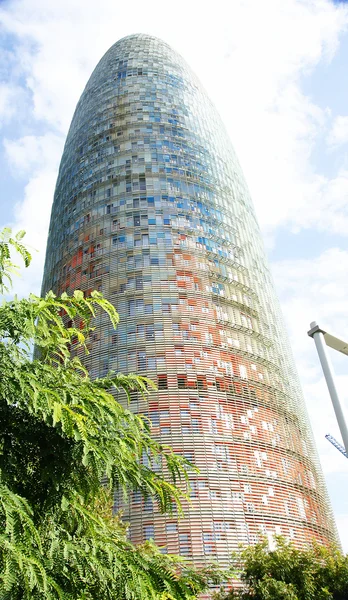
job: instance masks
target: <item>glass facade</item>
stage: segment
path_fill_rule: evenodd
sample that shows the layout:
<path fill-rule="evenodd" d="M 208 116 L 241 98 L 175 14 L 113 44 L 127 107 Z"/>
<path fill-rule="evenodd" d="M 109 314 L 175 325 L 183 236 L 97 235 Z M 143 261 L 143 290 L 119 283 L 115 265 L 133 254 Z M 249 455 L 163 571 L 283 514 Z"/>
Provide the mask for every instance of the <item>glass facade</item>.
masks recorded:
<path fill-rule="evenodd" d="M 191 503 L 186 505 L 184 519 L 159 514 L 155 503 L 133 493 L 125 510 L 125 517 L 130 523 L 130 537 L 135 543 L 151 538 L 167 552 L 194 558 L 199 563 L 216 558 L 224 563 L 240 543 L 254 543 L 263 535 L 283 534 L 300 546 L 313 538 L 326 543 L 336 539 L 336 532 L 299 385 L 250 197 L 238 161 L 219 117 L 204 90 L 185 62 L 165 43 L 148 35 L 131 35 L 112 46 L 95 68 L 76 108 L 62 158 L 53 205 L 42 291 L 101 290 L 120 312 L 120 325 L 115 332 L 106 318 L 99 320 L 90 343 L 90 355 L 83 359 L 93 377 L 105 375 L 110 369 L 147 375 L 158 384 L 158 392 L 152 392 L 146 402 L 135 396 L 130 408 L 151 418 L 153 435 L 197 464 L 201 473 L 191 472 Z"/>

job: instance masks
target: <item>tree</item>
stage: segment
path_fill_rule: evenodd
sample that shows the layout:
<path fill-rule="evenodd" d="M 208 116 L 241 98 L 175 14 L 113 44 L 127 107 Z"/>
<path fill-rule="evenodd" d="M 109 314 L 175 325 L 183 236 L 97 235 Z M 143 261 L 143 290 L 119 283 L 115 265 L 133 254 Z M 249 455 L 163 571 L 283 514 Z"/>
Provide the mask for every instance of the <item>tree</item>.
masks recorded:
<path fill-rule="evenodd" d="M 238 574 L 243 586 L 238 588 L 216 594 L 214 600 L 348 600 L 348 556 L 343 555 L 335 546 L 326 547 L 315 542 L 305 549 L 298 549 L 281 537 L 276 537 L 277 546 L 274 551 L 269 551 L 267 541 L 245 548 L 241 553 L 234 556 L 234 572 Z"/>
<path fill-rule="evenodd" d="M 164 556 L 151 542 L 135 548 L 127 539 L 125 526 L 111 511 L 111 494 L 115 487 L 126 495 L 132 490 L 139 490 L 145 497 L 154 496 L 161 511 L 171 511 L 174 501 L 180 509 L 182 494 L 175 484 L 186 479 L 186 461 L 152 439 L 148 421 L 123 408 L 111 393 L 111 389 L 127 395 L 134 391 L 144 395 L 155 386 L 148 380 L 140 376 L 111 373 L 106 377 L 92 381 L 77 356 L 78 352 L 85 352 L 95 316 L 99 314 L 110 319 L 113 327 L 117 326 L 118 316 L 113 306 L 97 291 L 87 297 L 80 291 L 75 291 L 72 297 L 64 293 L 59 299 L 51 292 L 42 298 L 32 295 L 27 299 L 5 301 L 0 307 L 0 564 L 0 597 L 4 600 L 34 599 L 105 600 L 192 599 L 205 588 L 209 577 L 218 578 L 214 570 L 195 570 L 178 557 Z M 23 231 L 13 237 L 7 228 L 0 236 L 0 294 L 11 288 L 11 273 L 16 270 L 11 259 L 11 249 L 15 250 L 29 267 L 30 254 L 22 243 Z M 150 459 L 150 464 L 162 463 L 163 473 L 151 469 L 142 463 L 144 452 Z M 103 488 L 100 483 L 103 476 L 108 480 Z M 36 350 L 32 359 L 33 346 Z"/>

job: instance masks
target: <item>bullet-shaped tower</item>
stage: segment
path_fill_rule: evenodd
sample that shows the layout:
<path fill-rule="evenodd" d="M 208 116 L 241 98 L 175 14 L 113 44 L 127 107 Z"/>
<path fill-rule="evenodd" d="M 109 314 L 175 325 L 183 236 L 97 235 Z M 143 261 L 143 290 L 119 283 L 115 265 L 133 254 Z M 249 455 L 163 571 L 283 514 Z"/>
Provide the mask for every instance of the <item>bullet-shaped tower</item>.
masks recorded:
<path fill-rule="evenodd" d="M 195 75 L 180 56 L 159 39 L 143 34 L 127 36 L 111 47 L 94 70 L 75 110 L 61 162 L 52 211 L 44 276 L 43 291 L 100 290 L 117 307 L 121 323 L 116 331 L 103 319 L 98 322 L 91 341 L 90 355 L 84 359 L 92 377 L 105 375 L 109 370 L 144 374 L 156 381 L 159 391 L 151 393 L 147 402 L 135 397 L 130 409 L 147 415 L 152 422 L 153 436 L 196 463 L 201 473 L 191 472 L 191 504 L 186 506 L 184 519 L 159 514 L 154 504 L 133 493 L 126 508 L 125 518 L 130 522 L 130 537 L 135 543 L 151 538 L 166 551 L 192 557 L 199 563 L 216 558 L 223 564 L 240 543 L 255 543 L 261 535 L 283 534 L 300 546 L 314 538 L 324 543 L 336 540 L 336 532 L 298 380 L 249 193 L 238 162 L 221 120 Z"/>

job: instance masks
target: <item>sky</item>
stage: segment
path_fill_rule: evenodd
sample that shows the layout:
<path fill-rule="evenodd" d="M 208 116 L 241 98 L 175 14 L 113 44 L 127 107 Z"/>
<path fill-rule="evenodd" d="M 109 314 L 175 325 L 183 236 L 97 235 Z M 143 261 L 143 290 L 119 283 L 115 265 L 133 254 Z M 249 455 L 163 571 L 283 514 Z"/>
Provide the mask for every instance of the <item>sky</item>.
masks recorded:
<path fill-rule="evenodd" d="M 49 217 L 59 163 L 74 108 L 93 69 L 106 50 L 120 38 L 133 33 L 147 33 L 162 38 L 183 56 L 198 76 L 221 115 L 237 153 L 249 186 L 264 239 L 301 381 L 343 548 L 348 553 L 348 461 L 324 437 L 328 432 L 341 439 L 312 340 L 307 335 L 310 321 L 316 320 L 322 328 L 348 341 L 348 3 L 326 0 L 218 0 L 212 2 L 191 1 L 133 0 L 130 8 L 127 2 L 116 0 L 61 0 L 55 3 L 44 0 L 0 0 L 0 225 L 28 231 L 26 239 L 34 254 L 32 267 L 15 282 L 15 292 L 21 295 L 40 291 Z M 331 353 L 341 400 L 348 414 L 348 358 Z"/>

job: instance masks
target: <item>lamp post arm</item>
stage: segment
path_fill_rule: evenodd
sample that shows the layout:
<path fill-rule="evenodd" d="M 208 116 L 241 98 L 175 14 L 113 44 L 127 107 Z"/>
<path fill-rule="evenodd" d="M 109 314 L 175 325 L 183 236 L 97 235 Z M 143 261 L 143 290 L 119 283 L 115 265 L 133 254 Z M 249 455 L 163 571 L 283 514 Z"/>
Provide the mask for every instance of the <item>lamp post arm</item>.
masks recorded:
<path fill-rule="evenodd" d="M 325 348 L 324 331 L 320 329 L 316 322 L 310 323 L 311 329 L 307 334 L 314 339 L 314 340 L 324 375 L 334 409 L 341 434 L 346 453 L 348 454 L 348 431 L 344 416 L 337 391 L 334 380 L 332 367 Z"/>

